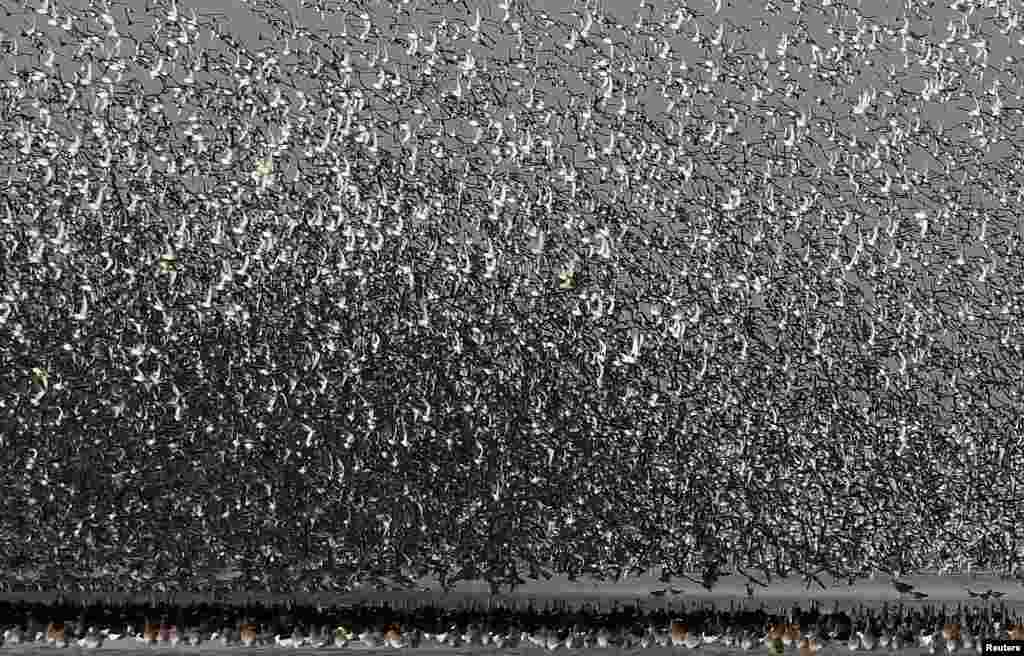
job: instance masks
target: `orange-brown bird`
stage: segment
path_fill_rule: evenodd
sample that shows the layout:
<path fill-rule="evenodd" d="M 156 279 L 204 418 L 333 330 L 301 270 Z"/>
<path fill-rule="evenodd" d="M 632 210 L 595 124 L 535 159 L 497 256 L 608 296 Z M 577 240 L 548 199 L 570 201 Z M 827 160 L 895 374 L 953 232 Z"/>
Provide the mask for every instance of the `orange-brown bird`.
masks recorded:
<path fill-rule="evenodd" d="M 146 622 L 143 633 L 143 642 L 150 644 L 155 644 L 158 640 L 160 629 L 160 625 L 157 623 Z"/>
<path fill-rule="evenodd" d="M 252 623 L 245 623 L 240 626 L 240 642 L 247 647 L 251 647 L 256 643 L 258 632 L 257 626 Z"/>
<path fill-rule="evenodd" d="M 689 632 L 687 625 L 679 620 L 673 620 L 670 625 L 670 638 L 673 646 L 679 646 L 684 645 Z"/>

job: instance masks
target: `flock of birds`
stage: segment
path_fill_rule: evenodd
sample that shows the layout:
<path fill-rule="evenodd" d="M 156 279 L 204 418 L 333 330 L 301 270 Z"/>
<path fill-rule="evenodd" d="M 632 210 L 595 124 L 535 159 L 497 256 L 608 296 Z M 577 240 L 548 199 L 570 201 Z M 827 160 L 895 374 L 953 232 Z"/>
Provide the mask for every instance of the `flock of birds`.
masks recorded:
<path fill-rule="evenodd" d="M 323 585 L 327 564 L 352 565 L 346 585 L 371 571 L 416 570 L 515 581 L 511 562 L 612 576 L 661 559 L 671 570 L 703 569 L 709 586 L 730 558 L 754 571 L 857 576 L 875 569 L 1019 567 L 1023 551 L 1006 508 L 1020 497 L 1022 356 L 1019 128 L 1022 110 L 1019 61 L 998 49 L 1021 43 L 1020 8 L 1005 0 L 956 0 L 944 25 L 915 2 L 886 17 L 834 0 L 766 4 L 762 19 L 738 19 L 728 2 L 658 8 L 644 1 L 626 20 L 590 1 L 558 16 L 512 0 L 494 6 L 414 1 L 302 5 L 333 26 L 306 26 L 285 8 L 252 3 L 270 41 L 244 44 L 224 21 L 166 1 L 140 17 L 129 3 L 40 1 L 27 9 L 4 3 L 3 162 L 0 219 L 0 514 L 5 586 L 79 579 L 121 586 L 194 584 L 193 575 L 249 561 L 253 586 Z"/>
<path fill-rule="evenodd" d="M 888 609 L 826 612 L 814 607 L 802 611 L 798 605 L 785 613 L 769 614 L 763 609 L 721 611 L 710 607 L 675 616 L 661 610 L 648 613 L 617 605 L 606 613 L 590 608 L 573 610 L 537 609 L 446 610 L 431 606 L 399 611 L 386 606 L 338 608 L 287 606 L 224 607 L 201 604 L 170 609 L 150 606 L 25 607 L 8 604 L 3 609 L 3 647 L 43 643 L 58 647 L 75 646 L 92 649 L 111 643 L 197 647 L 202 645 L 295 648 L 411 648 L 424 647 L 509 649 L 534 647 L 548 651 L 590 649 L 626 649 L 664 647 L 695 649 L 710 646 L 742 651 L 766 647 L 772 655 L 793 652 L 806 656 L 834 646 L 847 651 L 897 651 L 922 648 L 932 654 L 981 653 L 982 640 L 1024 640 L 1024 627 L 1002 611 L 974 609 L 953 611 Z M 43 623 L 38 617 L 60 618 Z"/>

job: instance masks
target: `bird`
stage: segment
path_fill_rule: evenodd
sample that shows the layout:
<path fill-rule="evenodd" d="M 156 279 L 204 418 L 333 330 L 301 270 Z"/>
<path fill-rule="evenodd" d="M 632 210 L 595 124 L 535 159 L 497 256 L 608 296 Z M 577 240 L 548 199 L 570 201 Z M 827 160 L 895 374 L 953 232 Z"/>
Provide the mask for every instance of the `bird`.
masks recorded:
<path fill-rule="evenodd" d="M 160 624 L 156 623 L 152 623 L 147 621 L 144 625 L 143 632 L 138 640 L 147 644 L 156 644 L 160 637 Z"/>
<path fill-rule="evenodd" d="M 655 644 L 660 647 L 667 647 L 671 645 L 671 639 L 668 631 L 660 631 L 652 628 L 654 634 Z"/>
<path fill-rule="evenodd" d="M 378 632 L 367 629 L 358 634 L 358 638 L 364 647 L 373 648 L 379 646 L 382 641 L 382 637 Z"/>
<path fill-rule="evenodd" d="M 64 624 L 59 622 L 50 622 L 47 628 L 46 635 L 46 640 L 49 645 L 62 648 L 67 646 L 66 633 Z"/>
<path fill-rule="evenodd" d="M 125 627 L 125 630 L 120 633 L 113 632 L 108 628 L 101 629 L 100 633 L 103 637 L 105 642 L 110 641 L 118 641 L 131 633 L 128 629 L 128 627 Z"/>
<path fill-rule="evenodd" d="M 220 631 L 216 631 L 211 634 L 209 642 L 217 644 L 223 647 L 227 647 L 236 643 L 235 637 L 230 629 L 226 628 Z"/>
<path fill-rule="evenodd" d="M 402 648 L 406 646 L 401 629 L 397 625 L 393 625 L 386 628 L 384 635 L 384 643 L 389 647 L 397 649 Z"/>
<path fill-rule="evenodd" d="M 165 642 L 172 647 L 177 647 L 181 640 L 181 636 L 179 634 L 177 626 L 172 624 L 168 626 L 165 636 Z"/>
<path fill-rule="evenodd" d="M 470 645 L 480 645 L 482 636 L 483 633 L 480 627 L 474 623 L 470 623 L 466 628 L 461 637 L 463 644 Z"/>
<path fill-rule="evenodd" d="M 583 647 L 584 640 L 586 635 L 582 626 L 578 622 L 567 634 L 564 644 L 566 648 L 574 650 Z"/>
<path fill-rule="evenodd" d="M 689 629 L 682 620 L 677 619 L 671 621 L 669 631 L 671 642 L 673 646 L 681 646 L 684 644 L 689 633 Z"/>
<path fill-rule="evenodd" d="M 966 629 L 961 632 L 961 636 L 960 645 L 965 651 L 970 651 L 974 649 L 975 641 L 974 636 Z"/>
<path fill-rule="evenodd" d="M 252 623 L 244 623 L 239 627 L 240 641 L 243 646 L 250 648 L 254 646 L 258 637 L 258 629 L 256 625 Z"/>
<path fill-rule="evenodd" d="M 451 646 L 455 646 L 459 645 L 463 638 L 463 634 L 459 630 L 457 626 L 453 624 L 446 630 L 436 634 L 435 641 L 440 645 Z M 537 646 L 543 646 L 542 644 Z"/>
<path fill-rule="evenodd" d="M 347 626 L 339 626 L 334 629 L 333 639 L 334 637 L 334 647 L 339 648 L 345 648 L 353 638 L 353 633 Z"/>
<path fill-rule="evenodd" d="M 798 647 L 799 656 L 814 656 L 818 650 L 818 642 L 812 637 L 805 637 L 800 640 Z"/>
<path fill-rule="evenodd" d="M 500 650 L 509 645 L 509 637 L 502 632 L 496 631 L 492 631 L 490 634 L 490 644 L 494 646 L 495 649 Z"/>
<path fill-rule="evenodd" d="M 893 586 L 898 592 L 901 596 L 907 594 L 911 593 L 915 590 L 915 586 L 898 580 L 893 580 L 892 583 Z"/>
<path fill-rule="evenodd" d="M 800 628 L 798 624 L 791 623 L 784 626 L 781 638 L 785 647 L 791 647 L 797 644 L 800 639 Z"/>
<path fill-rule="evenodd" d="M 186 643 L 190 646 L 195 647 L 199 646 L 202 642 L 202 636 L 200 631 L 196 628 L 190 628 L 186 633 Z"/>
<path fill-rule="evenodd" d="M 540 648 L 544 648 L 544 633 L 546 629 L 542 628 L 532 632 L 524 630 L 520 633 L 520 637 L 519 639 L 521 644 Z"/>
<path fill-rule="evenodd" d="M 334 628 L 333 630 L 329 624 L 325 624 L 320 628 L 319 635 L 319 640 L 318 647 L 333 647 L 335 643 Z"/>
<path fill-rule="evenodd" d="M 96 649 L 103 645 L 103 635 L 94 627 L 90 627 L 84 636 L 78 642 L 78 647 L 89 649 Z"/>
<path fill-rule="evenodd" d="M 309 638 L 302 626 L 296 626 L 293 630 L 291 635 L 292 647 L 298 648 L 307 644 Z"/>
<path fill-rule="evenodd" d="M 10 646 L 18 645 L 24 642 L 24 631 L 19 627 L 13 627 L 13 628 L 5 630 L 3 638 L 3 645 Z"/>

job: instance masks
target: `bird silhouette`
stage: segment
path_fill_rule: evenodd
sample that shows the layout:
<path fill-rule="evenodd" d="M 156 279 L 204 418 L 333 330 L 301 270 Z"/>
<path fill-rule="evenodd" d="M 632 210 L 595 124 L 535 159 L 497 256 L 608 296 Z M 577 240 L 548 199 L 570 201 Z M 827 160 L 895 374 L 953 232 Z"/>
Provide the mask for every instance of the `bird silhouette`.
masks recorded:
<path fill-rule="evenodd" d="M 902 595 L 910 593 L 914 591 L 915 586 L 907 583 L 896 580 L 892 582 L 893 587 Z"/>

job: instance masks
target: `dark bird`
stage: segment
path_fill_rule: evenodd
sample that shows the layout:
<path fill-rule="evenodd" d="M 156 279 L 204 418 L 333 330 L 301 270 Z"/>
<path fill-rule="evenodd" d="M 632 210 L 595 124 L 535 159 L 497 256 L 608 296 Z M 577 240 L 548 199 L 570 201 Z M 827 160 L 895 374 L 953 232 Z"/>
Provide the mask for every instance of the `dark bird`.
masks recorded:
<path fill-rule="evenodd" d="M 657 590 L 651 591 L 651 595 L 657 597 L 663 597 L 667 594 L 667 590 L 663 589 L 659 590 Z"/>
<path fill-rule="evenodd" d="M 914 590 L 914 586 L 897 580 L 894 580 L 892 584 L 901 595 L 910 593 Z"/>

